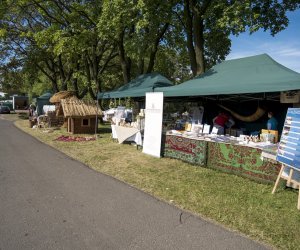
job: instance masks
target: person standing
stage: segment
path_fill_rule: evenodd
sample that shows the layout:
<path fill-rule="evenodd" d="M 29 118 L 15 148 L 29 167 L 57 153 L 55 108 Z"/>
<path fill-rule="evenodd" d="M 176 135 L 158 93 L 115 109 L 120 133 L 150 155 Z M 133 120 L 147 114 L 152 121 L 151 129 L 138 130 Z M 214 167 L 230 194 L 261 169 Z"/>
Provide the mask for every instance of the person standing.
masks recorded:
<path fill-rule="evenodd" d="M 267 122 L 267 129 L 270 130 L 278 130 L 278 122 L 274 116 L 274 113 L 271 111 L 269 111 L 268 114 L 268 118 L 269 118 Z"/>
<path fill-rule="evenodd" d="M 218 134 L 220 135 L 224 135 L 225 129 L 225 125 L 230 125 L 227 127 L 230 127 L 234 125 L 235 123 L 229 114 L 224 112 L 220 112 L 213 120 L 213 126 L 218 129 Z"/>
<path fill-rule="evenodd" d="M 29 117 L 35 116 L 34 115 L 35 109 L 36 109 L 35 105 L 31 104 L 30 103 L 29 110 Z"/>

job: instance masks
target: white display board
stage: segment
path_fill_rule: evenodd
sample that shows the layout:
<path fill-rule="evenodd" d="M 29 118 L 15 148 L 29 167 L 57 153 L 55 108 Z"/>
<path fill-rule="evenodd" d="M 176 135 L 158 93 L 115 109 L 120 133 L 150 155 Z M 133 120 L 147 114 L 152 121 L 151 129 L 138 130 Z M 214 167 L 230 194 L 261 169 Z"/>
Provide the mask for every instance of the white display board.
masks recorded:
<path fill-rule="evenodd" d="M 161 143 L 162 129 L 163 107 L 163 92 L 152 92 L 150 93 L 146 93 L 146 98 L 145 121 L 144 139 L 143 146 L 143 153 L 145 153 L 157 157 L 161 157 Z"/>
<path fill-rule="evenodd" d="M 300 171 L 300 108 L 288 108 L 288 109 L 284 125 L 280 142 L 278 147 L 277 156 L 277 161 L 278 161 L 299 171 Z"/>
<path fill-rule="evenodd" d="M 277 156 L 276 160 L 282 163 L 282 167 L 278 176 L 272 192 L 274 194 L 281 178 L 287 181 L 287 186 L 297 188 L 299 189 L 297 209 L 300 210 L 300 108 L 288 108 L 288 109 L 280 141 L 277 152 Z"/>

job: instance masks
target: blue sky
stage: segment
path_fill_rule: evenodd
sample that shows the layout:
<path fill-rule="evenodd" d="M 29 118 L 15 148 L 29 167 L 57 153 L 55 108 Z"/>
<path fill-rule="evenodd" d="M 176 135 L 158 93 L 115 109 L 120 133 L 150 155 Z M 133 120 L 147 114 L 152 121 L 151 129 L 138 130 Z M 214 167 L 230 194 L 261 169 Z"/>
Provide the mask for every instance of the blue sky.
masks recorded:
<path fill-rule="evenodd" d="M 237 37 L 232 36 L 232 43 L 231 52 L 226 58 L 226 60 L 250 56 L 259 54 L 266 53 L 279 63 L 291 69 L 300 73 L 300 10 L 296 10 L 298 11 L 288 13 L 289 25 L 286 30 L 279 33 L 273 37 L 271 36 L 269 31 L 265 32 L 259 31 L 251 35 L 247 34 L 242 34 Z"/>

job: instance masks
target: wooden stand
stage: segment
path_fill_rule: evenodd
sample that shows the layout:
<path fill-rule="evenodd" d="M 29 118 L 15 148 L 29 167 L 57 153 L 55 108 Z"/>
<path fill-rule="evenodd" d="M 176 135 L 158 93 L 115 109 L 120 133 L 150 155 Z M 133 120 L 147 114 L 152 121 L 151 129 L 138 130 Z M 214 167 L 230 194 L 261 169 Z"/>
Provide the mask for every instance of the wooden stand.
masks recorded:
<path fill-rule="evenodd" d="M 292 184 L 294 187 L 298 187 L 300 190 L 300 182 L 297 181 L 293 179 L 292 178 L 294 171 L 298 171 L 297 170 L 283 164 L 279 173 L 273 189 L 272 192 L 272 194 L 274 194 L 281 178 L 287 181 L 287 185 L 291 186 Z M 289 174 L 287 177 L 282 175 L 283 172 L 286 167 L 290 169 Z M 298 194 L 299 192 L 298 197 L 297 209 L 300 210 L 300 191 L 299 189 Z"/>

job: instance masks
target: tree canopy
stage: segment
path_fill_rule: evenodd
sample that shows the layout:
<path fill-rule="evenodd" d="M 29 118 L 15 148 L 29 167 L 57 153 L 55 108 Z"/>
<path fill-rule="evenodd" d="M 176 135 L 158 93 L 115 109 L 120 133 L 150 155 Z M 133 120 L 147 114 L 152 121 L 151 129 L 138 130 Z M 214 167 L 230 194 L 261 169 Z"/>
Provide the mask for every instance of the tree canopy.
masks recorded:
<path fill-rule="evenodd" d="M 94 100 L 98 91 L 110 90 L 120 85 L 128 82 L 140 74 L 156 71 L 161 73 L 174 82 L 180 82 L 202 73 L 217 63 L 223 60 L 229 54 L 231 45 L 230 35 L 238 35 L 243 32 L 255 32 L 261 29 L 275 35 L 288 26 L 287 12 L 297 10 L 300 6 L 300 1 L 294 0 L 279 1 L 275 0 L 246 0 L 242 1 L 210 0 L 172 0 L 168 1 L 124 0 L 1 0 L 0 12 L 0 89 L 6 91 L 33 92 L 38 95 L 46 89 L 51 89 L 55 92 L 62 90 L 74 90 L 80 99 L 88 94 Z"/>

